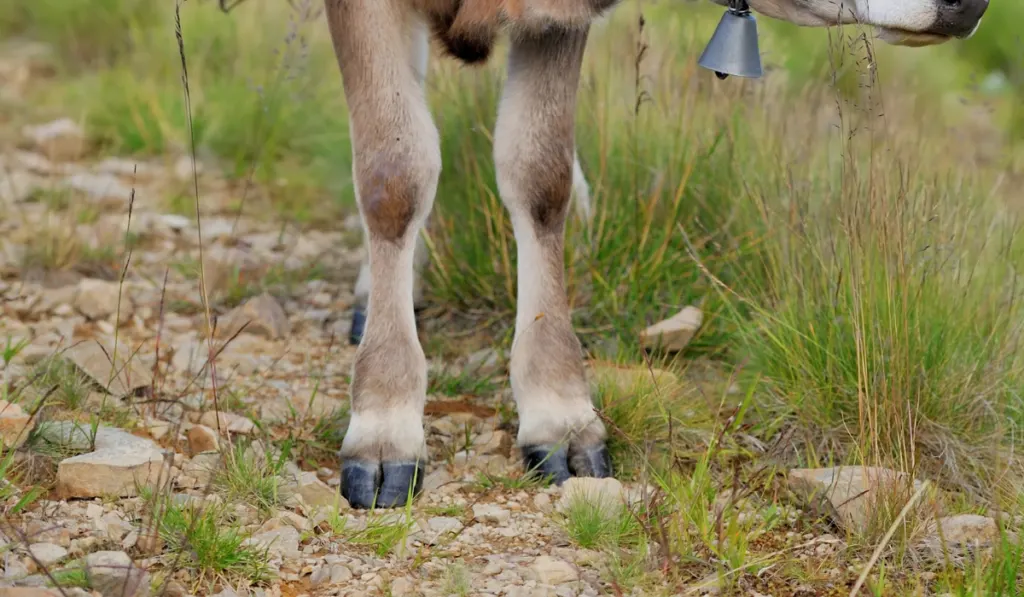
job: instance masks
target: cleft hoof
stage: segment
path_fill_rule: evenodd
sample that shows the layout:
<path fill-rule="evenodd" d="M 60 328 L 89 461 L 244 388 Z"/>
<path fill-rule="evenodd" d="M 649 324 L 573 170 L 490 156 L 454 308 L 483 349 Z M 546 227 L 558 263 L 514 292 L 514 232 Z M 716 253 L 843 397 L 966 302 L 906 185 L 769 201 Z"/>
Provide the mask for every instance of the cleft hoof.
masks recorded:
<path fill-rule="evenodd" d="M 603 478 L 612 476 L 611 458 L 606 447 L 603 443 L 598 445 L 572 450 L 569 460 L 569 468 L 576 477 L 592 477 Z"/>
<path fill-rule="evenodd" d="M 362 460 L 346 460 L 342 466 L 341 475 L 341 494 L 353 509 L 394 508 L 406 506 L 412 488 L 412 498 L 420 493 L 425 472 L 424 466 L 418 462 L 387 462 L 381 463 Z"/>
<path fill-rule="evenodd" d="M 535 475 L 544 478 L 550 478 L 555 484 L 560 486 L 571 476 L 568 464 L 568 452 L 564 446 L 544 445 L 535 445 L 533 446 L 523 446 L 522 451 L 525 467 L 528 475 Z"/>

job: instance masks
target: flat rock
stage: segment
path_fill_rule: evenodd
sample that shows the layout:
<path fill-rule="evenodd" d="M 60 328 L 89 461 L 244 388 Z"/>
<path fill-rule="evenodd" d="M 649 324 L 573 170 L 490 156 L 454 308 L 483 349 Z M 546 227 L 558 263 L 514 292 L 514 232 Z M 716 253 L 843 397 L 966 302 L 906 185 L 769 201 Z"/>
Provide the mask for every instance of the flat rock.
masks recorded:
<path fill-rule="evenodd" d="M 537 576 L 537 579 L 540 583 L 550 585 L 558 585 L 578 580 L 579 575 L 575 567 L 571 564 L 563 560 L 549 556 L 541 556 L 536 558 L 530 567 L 531 571 Z"/>
<path fill-rule="evenodd" d="M 65 186 L 80 193 L 94 203 L 106 206 L 114 206 L 127 205 L 130 199 L 132 190 L 117 177 L 109 174 L 80 172 L 64 178 L 63 182 Z"/>
<path fill-rule="evenodd" d="M 295 558 L 300 556 L 299 548 L 300 532 L 291 526 L 282 526 L 276 529 L 257 534 L 247 539 L 246 544 L 262 549 L 266 549 L 271 557 L 278 556 L 285 558 Z"/>
<path fill-rule="evenodd" d="M 59 463 L 57 473 L 57 492 L 64 498 L 98 497 L 111 495 L 125 497 L 137 495 L 137 487 L 151 485 L 158 481 L 164 461 L 163 451 L 151 440 L 135 436 L 118 429 L 100 426 L 97 431 L 94 442 L 95 451 L 65 459 Z"/>
<path fill-rule="evenodd" d="M 250 299 L 224 316 L 218 326 L 218 336 L 228 338 L 241 331 L 274 340 L 284 338 L 290 334 L 290 324 L 287 316 L 280 304 L 273 296 L 266 292 Z"/>
<path fill-rule="evenodd" d="M 25 126 L 22 131 L 25 137 L 29 139 L 36 150 L 52 160 L 71 160 L 80 157 L 85 147 L 85 135 L 83 129 L 75 122 L 68 118 L 62 118 L 48 123 L 39 125 Z"/>
<path fill-rule="evenodd" d="M 150 372 L 139 363 L 136 356 L 125 346 L 119 346 L 115 354 L 112 342 L 102 342 L 96 339 L 79 342 L 66 351 L 65 356 L 95 382 L 115 397 L 125 397 L 151 385 L 153 380 Z"/>
<path fill-rule="evenodd" d="M 0 438 L 4 448 L 15 449 L 21 446 L 27 438 L 32 429 L 32 421 L 30 415 L 24 412 L 20 405 L 0 399 Z"/>
<path fill-rule="evenodd" d="M 959 514 L 938 519 L 938 529 L 933 521 L 930 526 L 929 532 L 922 541 L 922 545 L 932 549 L 937 555 L 943 553 L 943 541 L 948 549 L 955 550 L 959 548 L 976 546 L 985 547 L 990 546 L 999 536 L 999 527 L 995 520 L 989 517 L 973 514 Z"/>
<path fill-rule="evenodd" d="M 149 594 L 150 589 L 149 575 L 143 570 L 136 566 L 127 553 L 120 551 L 98 551 L 85 556 L 85 570 L 90 587 L 105 597 L 143 597 Z"/>
<path fill-rule="evenodd" d="M 64 597 L 60 591 L 56 589 L 43 587 L 10 587 L 0 586 L 0 597 Z"/>
<path fill-rule="evenodd" d="M 252 433 L 255 429 L 255 425 L 251 419 L 233 413 L 225 412 L 207 411 L 200 417 L 200 424 L 204 425 L 212 430 L 218 430 L 222 433 L 247 434 Z"/>
<path fill-rule="evenodd" d="M 87 278 L 79 282 L 74 296 L 72 306 L 83 315 L 92 320 L 106 319 L 117 312 L 119 323 L 124 323 L 130 320 L 135 308 L 133 301 L 127 292 L 123 292 L 121 286 L 116 282 Z"/>
<path fill-rule="evenodd" d="M 42 565 L 48 567 L 60 562 L 68 555 L 68 550 L 61 546 L 53 543 L 36 543 L 29 546 L 29 551 L 33 558 Z"/>
<path fill-rule="evenodd" d="M 824 505 L 836 523 L 848 529 L 859 531 L 866 530 L 871 520 L 871 513 L 878 499 L 910 498 L 914 491 L 920 488 L 921 483 L 915 479 L 911 488 L 910 477 L 905 473 L 878 467 L 848 466 L 842 467 L 790 470 L 787 484 L 795 494 L 809 503 Z"/>
<path fill-rule="evenodd" d="M 500 507 L 492 504 L 475 504 L 472 508 L 474 517 L 481 522 L 490 522 L 500 524 L 506 523 L 510 518 L 511 514 L 509 510 Z"/>
<path fill-rule="evenodd" d="M 581 502 L 597 506 L 607 513 L 611 514 L 624 507 L 627 502 L 624 488 L 621 482 L 614 478 L 573 477 L 565 481 L 562 488 L 562 495 L 556 507 L 557 512 L 564 512 L 574 505 Z"/>
<path fill-rule="evenodd" d="M 338 507 L 339 511 L 346 509 L 350 506 L 337 489 L 331 487 L 318 478 L 315 472 L 305 471 L 293 477 L 294 485 L 291 489 L 302 498 L 303 502 L 313 509 Z"/>
<path fill-rule="evenodd" d="M 0 169 L 0 204 L 10 204 L 23 202 L 32 198 L 44 188 L 43 181 L 40 177 L 24 171 L 18 171 L 6 172 Z"/>
<path fill-rule="evenodd" d="M 643 330 L 640 335 L 640 341 L 643 348 L 648 349 L 658 348 L 670 352 L 677 352 L 684 349 L 701 326 L 703 319 L 703 315 L 700 309 L 692 306 L 687 306 L 671 317 L 661 321 Z"/>
<path fill-rule="evenodd" d="M 438 533 L 453 532 L 459 532 L 463 527 L 462 522 L 458 519 L 451 517 L 432 517 L 426 522 L 431 530 Z"/>

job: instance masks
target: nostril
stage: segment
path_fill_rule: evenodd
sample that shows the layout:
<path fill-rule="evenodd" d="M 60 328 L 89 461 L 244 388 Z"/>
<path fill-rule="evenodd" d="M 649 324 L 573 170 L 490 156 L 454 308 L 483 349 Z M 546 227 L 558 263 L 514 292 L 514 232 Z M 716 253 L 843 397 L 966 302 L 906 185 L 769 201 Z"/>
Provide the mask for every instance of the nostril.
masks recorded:
<path fill-rule="evenodd" d="M 959 7 L 961 4 L 961 0 L 941 0 L 942 3 L 950 7 Z"/>

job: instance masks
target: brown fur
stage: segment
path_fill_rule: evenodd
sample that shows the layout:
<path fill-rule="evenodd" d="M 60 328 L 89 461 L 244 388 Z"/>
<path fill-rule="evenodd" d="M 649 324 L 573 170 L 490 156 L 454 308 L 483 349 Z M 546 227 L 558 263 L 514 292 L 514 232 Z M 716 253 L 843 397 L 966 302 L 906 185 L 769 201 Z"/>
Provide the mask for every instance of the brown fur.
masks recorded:
<path fill-rule="evenodd" d="M 398 160 L 391 158 L 384 158 L 373 161 L 366 170 L 358 174 L 360 198 L 369 231 L 390 242 L 396 242 L 404 237 L 414 217 L 417 205 L 417 198 L 421 193 L 419 186 L 408 174 L 403 163 L 410 160 Z"/>
<path fill-rule="evenodd" d="M 499 33 L 506 27 L 513 31 L 529 31 L 552 25 L 567 27 L 583 27 L 615 5 L 620 0 L 410 0 L 415 8 L 427 17 L 435 37 L 442 45 L 448 54 L 468 64 L 484 63 L 490 55 Z"/>

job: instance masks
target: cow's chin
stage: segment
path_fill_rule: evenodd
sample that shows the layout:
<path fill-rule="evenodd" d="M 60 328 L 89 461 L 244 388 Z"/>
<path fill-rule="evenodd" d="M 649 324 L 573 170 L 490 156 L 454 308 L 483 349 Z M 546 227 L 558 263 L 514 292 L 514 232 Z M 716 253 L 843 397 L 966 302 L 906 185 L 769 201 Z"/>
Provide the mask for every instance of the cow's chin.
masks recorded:
<path fill-rule="evenodd" d="M 936 45 L 944 43 L 953 38 L 942 35 L 909 31 L 884 27 L 878 27 L 878 38 L 890 45 L 913 47 L 919 47 Z"/>

